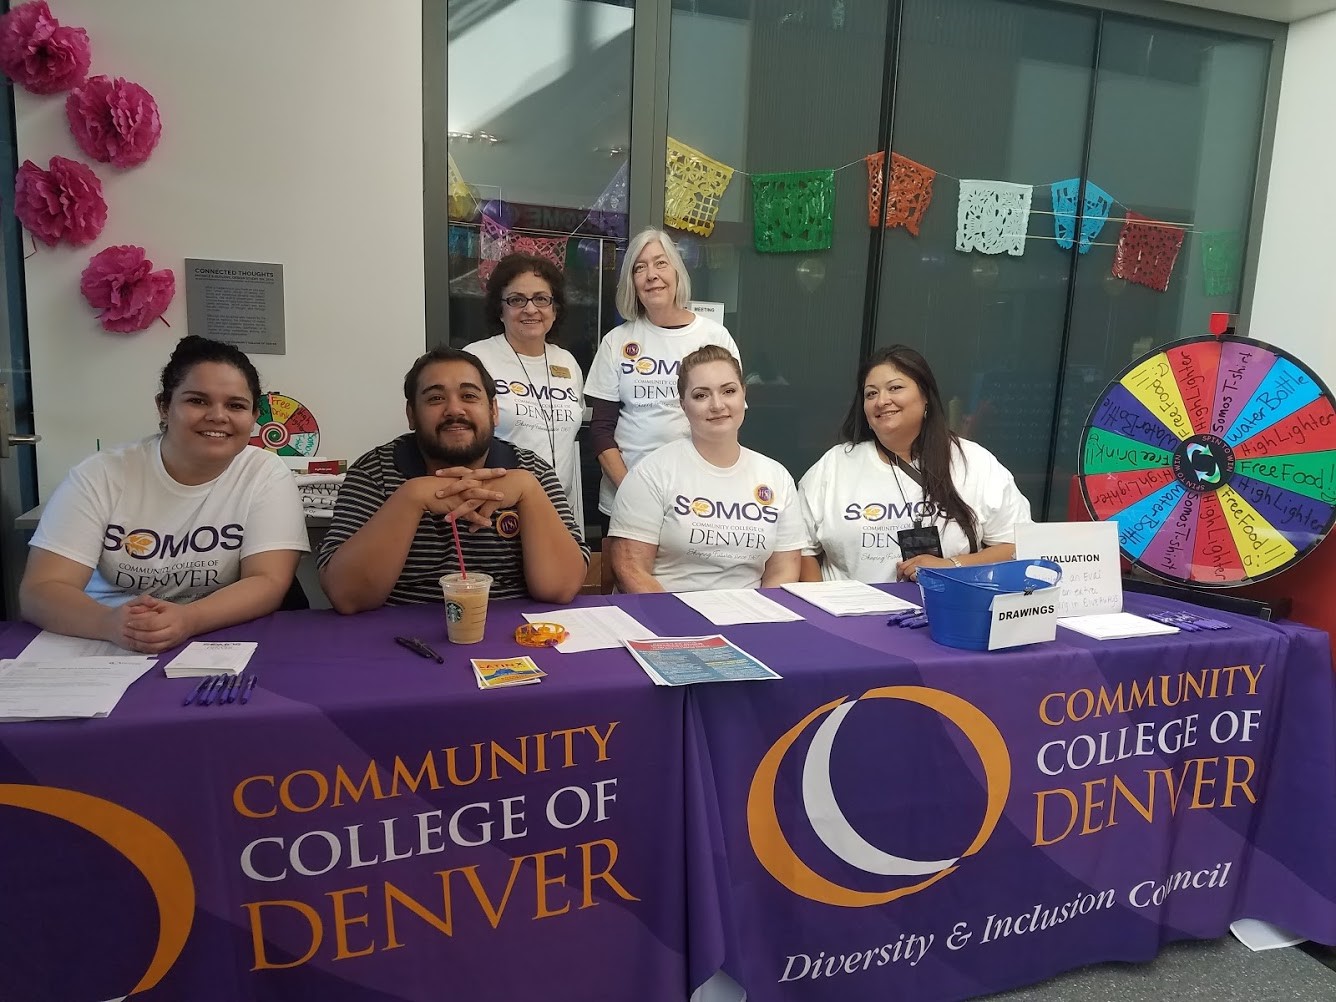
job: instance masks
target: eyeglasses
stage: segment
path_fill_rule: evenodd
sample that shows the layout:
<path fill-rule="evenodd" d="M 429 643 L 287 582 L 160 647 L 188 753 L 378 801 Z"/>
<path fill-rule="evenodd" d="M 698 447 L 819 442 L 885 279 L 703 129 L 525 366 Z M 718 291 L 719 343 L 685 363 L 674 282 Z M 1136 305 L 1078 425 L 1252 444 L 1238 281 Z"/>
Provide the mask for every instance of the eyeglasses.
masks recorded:
<path fill-rule="evenodd" d="M 519 294 L 513 294 L 504 298 L 502 302 L 507 306 L 516 310 L 524 308 L 527 304 L 532 303 L 537 309 L 545 309 L 553 305 L 554 301 L 552 296 L 540 293 L 532 296 L 526 296 Z"/>

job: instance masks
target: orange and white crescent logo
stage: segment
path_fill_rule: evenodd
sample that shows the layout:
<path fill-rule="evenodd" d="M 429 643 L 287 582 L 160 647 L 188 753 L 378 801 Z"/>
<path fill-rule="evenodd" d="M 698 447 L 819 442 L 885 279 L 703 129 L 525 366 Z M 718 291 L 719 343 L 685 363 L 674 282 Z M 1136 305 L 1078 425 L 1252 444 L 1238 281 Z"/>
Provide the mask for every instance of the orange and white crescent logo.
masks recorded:
<path fill-rule="evenodd" d="M 195 891 L 189 866 L 176 843 L 162 830 L 142 817 L 110 801 L 66 789 L 32 785 L 0 784 L 0 806 L 12 806 L 66 821 L 89 832 L 109 845 L 129 861 L 145 878 L 157 903 L 159 932 L 158 941 L 147 969 L 129 994 L 133 995 L 148 991 L 157 985 L 177 960 L 188 938 L 195 912 Z"/>
<path fill-rule="evenodd" d="M 747 803 L 748 834 L 757 859 L 776 881 L 795 894 L 818 902 L 845 907 L 864 907 L 880 905 L 923 890 L 952 873 L 963 859 L 979 851 L 991 836 L 1001 816 L 1010 789 L 1011 765 L 1005 741 L 993 722 L 970 703 L 950 693 L 919 686 L 890 686 L 870 689 L 852 702 L 843 697 L 818 707 L 782 735 L 764 755 L 753 776 Z M 961 730 L 980 758 L 987 790 L 984 814 L 976 836 L 956 856 L 937 860 L 918 860 L 893 855 L 867 841 L 851 826 L 835 798 L 831 774 L 831 752 L 840 726 L 854 706 L 872 707 L 879 700 L 905 701 L 936 711 Z M 819 874 L 802 859 L 780 827 L 775 804 L 776 782 L 784 757 L 808 727 L 824 715 L 810 742 L 802 772 L 802 793 L 808 821 L 822 844 L 844 862 L 868 874 L 899 878 L 922 877 L 927 879 L 877 892 L 853 889 Z"/>

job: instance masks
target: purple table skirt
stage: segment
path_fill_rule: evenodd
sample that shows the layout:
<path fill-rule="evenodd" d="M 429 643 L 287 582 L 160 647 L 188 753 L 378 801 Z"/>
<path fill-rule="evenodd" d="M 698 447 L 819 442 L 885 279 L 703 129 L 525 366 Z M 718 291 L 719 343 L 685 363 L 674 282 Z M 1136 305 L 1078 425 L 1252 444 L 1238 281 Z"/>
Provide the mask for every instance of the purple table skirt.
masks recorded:
<path fill-rule="evenodd" d="M 655 688 L 623 650 L 567 655 L 515 645 L 522 604 L 494 603 L 484 644 L 451 648 L 438 607 L 389 609 L 349 618 L 326 612 L 280 614 L 212 636 L 260 641 L 249 671 L 261 680 L 247 707 L 181 707 L 194 683 L 146 674 L 107 720 L 0 725 L 0 784 L 56 787 L 106 799 L 149 821 L 180 849 L 194 882 L 194 921 L 179 957 L 143 999 L 242 1000 L 310 999 L 385 1002 L 436 998 L 679 999 L 721 967 L 758 999 L 956 999 L 1039 980 L 1072 966 L 1104 959 L 1146 959 L 1173 937 L 1218 935 L 1233 917 L 1250 915 L 1336 942 L 1336 697 L 1323 633 L 1232 618 L 1232 631 L 1102 643 L 1062 630 L 1054 643 L 986 655 L 953 650 L 872 617 L 835 619 L 783 592 L 768 593 L 807 621 L 717 628 L 670 595 L 611 598 L 658 635 L 723 634 L 785 676 L 777 682 Z M 1255 808 L 1190 812 L 1136 827 L 1122 805 L 1118 826 L 1034 848 L 1034 798 L 1040 788 L 1075 788 L 1095 774 L 1040 776 L 1033 759 L 1042 741 L 1105 728 L 1043 724 L 1034 703 L 1045 694 L 1242 663 L 1267 663 L 1254 701 L 1264 720 L 1255 742 Z M 91 832 L 36 811 L 1 807 L 0 997 L 71 1000 L 116 998 L 134 988 L 159 951 L 158 901 L 144 876 Z M 749 812 L 758 765 L 779 738 L 817 709 L 839 699 L 858 700 L 828 758 L 832 792 L 851 827 L 882 852 L 931 860 L 960 854 L 983 815 L 988 778 L 968 738 L 922 706 L 880 718 L 893 699 L 857 699 L 884 686 L 935 689 L 975 705 L 1003 736 L 1012 761 L 1008 795 L 990 837 L 934 885 L 872 908 L 824 904 L 787 889 L 773 874 L 801 864 L 858 893 L 882 892 L 889 880 L 852 868 L 815 837 L 803 800 L 801 758 L 813 736 L 804 730 L 774 779 L 774 818 L 800 864 L 758 859 Z M 982 920 L 1193 863 L 1193 851 L 1236 862 L 1227 892 L 1194 909 L 1182 893 L 1155 909 L 1111 908 L 1090 921 L 980 945 Z M 419 847 L 421 816 L 441 810 L 440 826 L 467 803 L 489 804 L 461 818 L 461 840 L 480 840 L 489 819 L 492 840 L 350 868 L 349 828 L 358 827 L 363 858 Z M 540 685 L 479 692 L 466 659 L 530 654 L 549 673 Z M 912 967 L 906 957 L 832 977 L 796 973 L 821 962 L 933 934 L 933 944 Z M 394 635 L 422 636 L 448 659 L 441 667 L 393 644 Z M 560 810 L 579 810 L 581 795 L 590 816 L 566 830 L 544 816 L 554 792 Z M 297 863 L 316 871 L 339 840 L 342 862 L 323 875 L 302 876 L 287 853 L 305 835 Z M 0 631 L 0 653 L 14 655 L 36 631 L 16 623 Z M 453 897 L 449 935 L 404 901 L 443 919 L 441 871 Z M 974 944 L 954 951 L 942 945 L 954 921 L 970 921 Z M 524 811 L 523 833 L 503 840 L 505 798 Z M 371 762 L 385 794 L 399 765 L 400 795 L 377 799 L 366 777 Z M 429 756 L 441 788 L 407 787 Z M 1127 595 L 1129 612 L 1174 605 L 1166 600 Z M 313 927 L 301 904 L 317 915 L 323 941 L 304 962 Z M 1148 709 L 1117 717 L 1117 726 L 1174 713 Z M 480 779 L 467 784 L 474 745 L 483 746 Z M 256 879 L 242 872 L 241 852 L 261 838 L 251 856 Z M 1241 713 L 1255 705 L 1243 696 L 1219 702 Z M 277 798 L 284 776 L 294 807 Z M 1153 758 L 1170 769 L 1183 755 Z"/>

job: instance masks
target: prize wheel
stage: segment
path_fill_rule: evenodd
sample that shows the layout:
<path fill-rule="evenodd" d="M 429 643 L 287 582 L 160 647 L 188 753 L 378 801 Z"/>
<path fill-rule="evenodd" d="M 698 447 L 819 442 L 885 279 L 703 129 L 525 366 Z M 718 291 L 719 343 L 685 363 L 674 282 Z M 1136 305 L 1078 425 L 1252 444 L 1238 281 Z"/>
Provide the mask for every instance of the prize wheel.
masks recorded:
<path fill-rule="evenodd" d="M 260 398 L 259 411 L 250 444 L 282 456 L 303 457 L 316 455 L 319 443 L 319 427 L 313 414 L 297 400 L 278 393 L 267 393 Z"/>
<path fill-rule="evenodd" d="M 1125 557 L 1160 578 L 1202 587 L 1233 587 L 1273 577 L 1317 547 L 1336 519 L 1336 414 L 1331 393 L 1313 371 L 1282 349 L 1246 338 L 1204 336 L 1175 342 L 1135 361 L 1107 388 L 1094 407 L 1082 435 L 1079 469 L 1082 495 L 1092 516 L 1118 523 L 1120 548 Z"/>

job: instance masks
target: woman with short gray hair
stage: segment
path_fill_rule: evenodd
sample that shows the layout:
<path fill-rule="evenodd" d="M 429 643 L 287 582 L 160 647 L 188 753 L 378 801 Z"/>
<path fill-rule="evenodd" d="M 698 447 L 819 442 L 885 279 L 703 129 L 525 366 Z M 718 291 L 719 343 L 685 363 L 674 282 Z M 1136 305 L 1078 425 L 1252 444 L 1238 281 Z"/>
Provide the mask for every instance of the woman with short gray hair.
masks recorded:
<path fill-rule="evenodd" d="M 688 435 L 689 427 L 678 398 L 677 375 L 682 358 L 706 344 L 718 344 L 740 359 L 740 352 L 730 333 L 720 324 L 690 311 L 690 279 L 680 253 L 668 233 L 650 227 L 635 235 L 629 243 L 618 282 L 616 303 L 626 321 L 605 335 L 592 364 L 584 390 L 593 408 L 589 441 L 604 473 L 598 506 L 604 515 L 610 515 L 617 488 L 631 467 L 658 447 Z"/>

